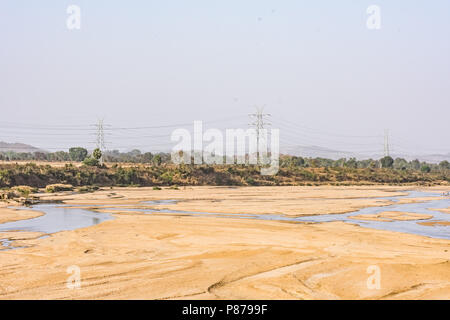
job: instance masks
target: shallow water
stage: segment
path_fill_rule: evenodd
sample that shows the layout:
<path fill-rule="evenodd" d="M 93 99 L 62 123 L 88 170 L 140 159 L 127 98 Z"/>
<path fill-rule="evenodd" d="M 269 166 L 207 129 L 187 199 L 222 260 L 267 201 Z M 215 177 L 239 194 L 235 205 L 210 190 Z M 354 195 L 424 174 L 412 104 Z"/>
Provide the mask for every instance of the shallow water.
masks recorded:
<path fill-rule="evenodd" d="M 0 224 L 0 232 L 22 231 L 33 232 L 38 232 L 48 234 L 63 231 L 67 231 L 92 226 L 100 223 L 104 221 L 112 219 L 111 215 L 107 213 L 99 213 L 83 209 L 72 209 L 68 208 L 64 205 L 52 204 L 40 204 L 29 208 L 23 207 L 14 209 L 21 210 L 32 210 L 44 212 L 44 215 L 32 219 L 22 220 Z M 0 239 L 0 243 L 6 248 L 2 250 L 22 248 L 23 247 L 12 247 L 10 239 Z M 45 235 L 39 238 L 47 237 Z"/>
<path fill-rule="evenodd" d="M 369 228 L 401 232 L 414 234 L 436 238 L 450 239 L 450 226 L 439 225 L 433 226 L 426 226 L 418 224 L 418 222 L 450 221 L 450 214 L 428 209 L 442 209 L 450 207 L 450 198 L 446 197 L 442 197 L 438 200 L 429 200 L 422 203 L 396 204 L 400 198 L 417 198 L 440 197 L 440 194 L 414 191 L 407 191 L 408 195 L 403 196 L 383 197 L 377 197 L 371 199 L 389 200 L 395 203 L 391 205 L 365 208 L 353 212 L 341 214 L 331 214 L 296 217 L 291 217 L 283 215 L 263 214 L 259 215 L 251 214 L 234 214 L 169 210 L 165 210 L 138 208 L 119 208 L 124 212 L 140 212 L 145 214 L 162 213 L 168 213 L 188 215 L 201 215 L 231 218 L 270 220 L 304 222 L 314 222 L 318 223 L 340 221 L 350 223 Z M 385 211 L 392 211 L 416 213 L 432 215 L 434 217 L 426 220 L 392 221 L 363 221 L 350 218 L 353 216 L 364 214 L 377 214 Z M 154 204 L 172 203 L 169 199 L 164 202 L 143 202 Z M 120 209 L 114 207 L 109 209 Z"/>
<path fill-rule="evenodd" d="M 107 213 L 99 213 L 88 210 L 75 208 L 67 208 L 63 205 L 51 204 L 40 204 L 29 208 L 18 208 L 18 210 L 32 210 L 45 212 L 45 214 L 39 217 L 0 224 L 0 232 L 13 231 L 23 231 L 49 233 L 53 233 L 61 231 L 65 231 L 78 229 L 95 225 L 107 220 L 112 219 L 111 215 Z"/>
<path fill-rule="evenodd" d="M 358 225 L 362 227 L 415 234 L 435 238 L 450 239 L 450 226 L 439 225 L 433 226 L 423 226 L 417 222 L 450 221 L 450 214 L 429 210 L 429 208 L 439 209 L 450 207 L 450 198 L 441 196 L 439 200 L 429 200 L 423 203 L 398 204 L 398 199 L 405 198 L 439 197 L 439 194 L 413 191 L 409 191 L 407 196 L 380 197 L 371 199 L 389 200 L 395 203 L 391 205 L 367 208 L 344 214 L 330 214 L 310 216 L 292 217 L 281 215 L 263 214 L 259 215 L 251 214 L 235 214 L 185 211 L 149 208 L 144 206 L 153 205 L 175 204 L 177 200 L 161 200 L 141 202 L 142 208 L 127 208 L 128 205 L 83 205 L 78 207 L 100 208 L 108 210 L 120 210 L 120 212 L 136 212 L 145 214 L 166 213 L 180 215 L 197 215 L 232 218 L 270 220 L 304 222 L 313 222 L 320 223 L 325 222 L 342 221 Z M 18 210 L 34 210 L 44 212 L 42 216 L 31 219 L 0 224 L 0 232 L 17 231 L 25 231 L 46 233 L 45 237 L 52 233 L 77 229 L 92 226 L 113 218 L 112 214 L 99 212 L 81 208 L 72 208 L 68 205 L 54 204 L 40 204 L 29 208 L 18 208 Z M 426 214 L 433 215 L 432 219 L 425 220 L 393 221 L 386 222 L 380 221 L 359 221 L 350 217 L 363 214 L 377 214 L 385 211 L 394 211 Z M 7 248 L 2 250 L 16 249 L 19 247 L 11 247 L 10 239 L 0 239 L 0 243 Z"/>

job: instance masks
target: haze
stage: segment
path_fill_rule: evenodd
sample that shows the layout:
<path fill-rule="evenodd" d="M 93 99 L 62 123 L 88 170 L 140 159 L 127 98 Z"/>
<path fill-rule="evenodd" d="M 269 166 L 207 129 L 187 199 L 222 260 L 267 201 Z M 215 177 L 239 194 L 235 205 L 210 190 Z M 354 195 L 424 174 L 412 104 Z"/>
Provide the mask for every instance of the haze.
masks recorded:
<path fill-rule="evenodd" d="M 449 111 L 450 93 L 450 1 L 213 1 L 49 1 L 2 0 L 0 4 L 0 111 L 0 141 L 28 143 L 52 151 L 76 145 L 92 148 L 95 144 L 94 124 L 102 117 L 107 125 L 107 149 L 155 151 L 170 149 L 168 134 L 178 124 L 190 123 L 195 120 L 212 121 L 209 126 L 221 128 L 247 127 L 255 106 L 263 106 L 271 115 L 272 126 L 281 129 L 282 145 L 312 145 L 357 152 L 382 150 L 384 129 L 389 129 L 393 151 L 407 153 L 450 153 Z M 81 7 L 81 30 L 67 30 L 67 7 L 72 3 Z M 366 8 L 373 3 L 381 7 L 381 30 L 368 30 Z M 165 128 L 132 129 L 154 126 Z"/>

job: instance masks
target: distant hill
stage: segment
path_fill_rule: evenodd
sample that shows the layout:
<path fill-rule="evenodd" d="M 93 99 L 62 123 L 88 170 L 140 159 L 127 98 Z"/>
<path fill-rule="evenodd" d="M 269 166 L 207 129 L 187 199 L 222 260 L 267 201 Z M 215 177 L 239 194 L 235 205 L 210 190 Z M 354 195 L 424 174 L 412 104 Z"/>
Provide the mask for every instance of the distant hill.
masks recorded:
<path fill-rule="evenodd" d="M 450 161 L 450 153 L 446 154 L 436 154 L 420 155 L 414 156 L 406 155 L 402 157 L 408 160 L 411 160 L 418 159 L 418 160 L 430 163 L 440 163 L 440 162 L 445 160 Z"/>
<path fill-rule="evenodd" d="M 2 152 L 13 151 L 18 153 L 25 152 L 29 152 L 31 153 L 39 151 L 41 152 L 45 152 L 45 151 L 36 147 L 29 145 L 21 143 L 9 143 L 0 141 L 0 152 Z"/>
<path fill-rule="evenodd" d="M 293 146 L 291 147 L 287 147 L 280 150 L 282 154 L 286 154 L 308 158 L 315 158 L 317 157 L 330 159 L 335 160 L 342 158 L 352 158 L 352 157 L 360 159 L 368 158 L 358 154 L 351 152 L 335 150 L 317 146 Z"/>

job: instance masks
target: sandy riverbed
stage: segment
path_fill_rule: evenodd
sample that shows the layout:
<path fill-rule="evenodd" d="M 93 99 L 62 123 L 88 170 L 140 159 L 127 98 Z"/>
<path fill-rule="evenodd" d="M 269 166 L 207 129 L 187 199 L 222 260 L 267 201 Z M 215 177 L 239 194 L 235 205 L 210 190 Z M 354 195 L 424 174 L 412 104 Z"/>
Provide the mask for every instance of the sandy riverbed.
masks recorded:
<path fill-rule="evenodd" d="M 35 211 L 27 210 L 18 210 L 14 209 L 14 206 L 12 202 L 8 204 L 9 203 L 1 203 L 0 201 L 0 224 L 2 223 L 21 220 L 34 218 L 39 216 L 43 214 Z M 12 208 L 8 207 L 12 205 Z"/>
<path fill-rule="evenodd" d="M 341 222 L 313 224 L 184 216 L 125 214 L 114 214 L 115 219 L 92 227 L 58 233 L 42 240 L 28 234 L 13 243 L 17 246 L 31 246 L 27 248 L 0 252 L 0 299 L 6 299 L 71 299 L 75 298 L 126 299 L 235 299 L 405 299 L 450 299 L 450 241 L 392 232 L 367 229 Z M 349 212 L 363 207 L 391 203 L 387 200 L 369 199 L 374 197 L 399 195 L 404 188 L 388 187 L 262 187 L 241 188 L 190 187 L 177 190 L 163 190 L 120 188 L 79 195 L 62 194 L 44 196 L 48 198 L 63 200 L 70 204 L 133 204 L 143 200 L 174 199 L 186 200 L 175 204 L 158 206 L 172 209 L 229 213 L 265 213 L 299 215 Z M 73 265 L 79 266 L 81 273 L 81 289 L 68 289 L 65 284 L 69 276 L 66 269 Z M 379 267 L 381 272 L 380 289 L 369 289 L 366 282 L 370 275 L 367 271 L 370 266 Z M 0 207 L 0 217 L 15 213 Z"/>

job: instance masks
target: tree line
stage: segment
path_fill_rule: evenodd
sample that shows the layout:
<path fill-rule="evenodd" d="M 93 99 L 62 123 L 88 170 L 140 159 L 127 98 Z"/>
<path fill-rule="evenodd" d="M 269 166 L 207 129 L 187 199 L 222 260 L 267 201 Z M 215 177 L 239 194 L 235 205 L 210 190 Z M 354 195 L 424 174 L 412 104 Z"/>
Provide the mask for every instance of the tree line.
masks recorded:
<path fill-rule="evenodd" d="M 338 167 L 359 169 L 372 168 L 387 168 L 399 170 L 416 170 L 424 172 L 438 172 L 444 170 L 450 170 L 450 163 L 447 161 L 443 161 L 438 164 L 427 163 L 416 160 L 408 161 L 402 158 L 394 158 L 387 156 L 380 159 L 374 159 L 358 160 L 354 158 L 347 159 L 343 158 L 336 160 L 321 158 L 310 158 L 297 156 L 283 155 L 280 158 L 280 167 L 322 168 L 329 168 Z M 0 152 L 0 160 L 7 161 L 25 161 L 29 160 L 58 162 L 63 161 L 84 162 L 89 165 L 97 165 L 99 162 L 95 160 L 94 151 L 90 156 L 87 149 L 80 147 L 73 147 L 67 152 L 63 151 L 51 152 L 23 152 L 17 153 L 12 151 Z M 170 153 L 155 153 L 147 152 L 143 153 L 136 149 L 129 152 L 121 152 L 117 150 L 107 151 L 103 154 L 104 161 L 108 163 L 125 163 L 144 164 L 159 165 L 171 163 L 171 157 Z"/>

